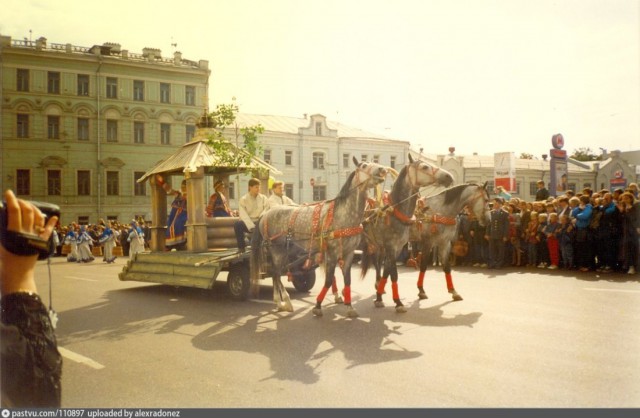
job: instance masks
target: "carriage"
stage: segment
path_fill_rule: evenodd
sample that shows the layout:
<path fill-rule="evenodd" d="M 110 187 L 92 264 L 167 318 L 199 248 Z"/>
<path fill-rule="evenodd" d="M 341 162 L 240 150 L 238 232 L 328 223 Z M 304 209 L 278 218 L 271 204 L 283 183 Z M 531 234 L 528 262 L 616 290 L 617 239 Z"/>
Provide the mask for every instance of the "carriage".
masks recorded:
<path fill-rule="evenodd" d="M 151 190 L 152 215 L 151 238 L 149 242 L 150 250 L 132 255 L 118 276 L 121 281 L 138 281 L 207 289 L 212 289 L 221 273 L 226 272 L 228 290 L 233 299 L 244 300 L 249 296 L 251 284 L 250 280 L 249 254 L 238 251 L 233 224 L 240 218 L 234 217 L 208 218 L 205 214 L 205 184 L 207 177 L 226 178 L 237 174 L 250 173 L 261 180 L 266 188 L 270 174 L 282 174 L 276 168 L 256 157 L 252 158 L 251 163 L 240 167 L 229 167 L 222 164 L 212 148 L 207 145 L 208 129 L 199 129 L 195 138 L 145 173 L 137 182 L 149 182 Z M 186 251 L 165 251 L 165 234 L 167 227 L 167 194 L 158 180 L 158 176 L 168 179 L 174 176 L 183 176 L 186 180 L 187 198 Z M 315 284 L 315 270 L 294 273 L 290 279 L 297 291 L 308 292 Z M 268 270 L 268 266 L 263 266 L 264 271 Z"/>

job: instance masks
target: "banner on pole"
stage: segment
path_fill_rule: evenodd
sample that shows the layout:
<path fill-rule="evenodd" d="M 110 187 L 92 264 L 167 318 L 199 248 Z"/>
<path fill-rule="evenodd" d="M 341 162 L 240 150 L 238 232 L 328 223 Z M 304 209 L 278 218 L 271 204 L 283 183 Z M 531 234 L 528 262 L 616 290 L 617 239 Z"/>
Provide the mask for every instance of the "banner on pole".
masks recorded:
<path fill-rule="evenodd" d="M 501 186 L 508 192 L 511 193 L 516 192 L 516 180 L 515 153 L 511 152 L 494 153 L 494 187 Z"/>

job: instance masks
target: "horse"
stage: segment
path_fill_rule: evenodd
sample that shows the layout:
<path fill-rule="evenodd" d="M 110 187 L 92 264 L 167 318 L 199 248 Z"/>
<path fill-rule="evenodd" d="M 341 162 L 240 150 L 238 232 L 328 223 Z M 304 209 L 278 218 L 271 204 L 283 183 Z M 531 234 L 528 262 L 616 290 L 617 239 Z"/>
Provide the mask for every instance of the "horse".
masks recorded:
<path fill-rule="evenodd" d="M 437 248 L 438 258 L 442 264 L 448 290 L 454 301 L 463 300 L 460 294 L 455 290 L 452 279 L 450 258 L 451 246 L 456 237 L 459 222 L 457 216 L 464 207 L 468 206 L 482 227 L 485 226 L 489 211 L 489 194 L 487 190 L 487 182 L 483 184 L 473 183 L 458 185 L 447 189 L 435 195 L 421 198 L 421 205 L 425 209 L 419 213 L 416 225 L 420 239 L 421 256 L 417 286 L 419 291 L 418 295 L 419 299 L 428 299 L 423 287 L 424 278 L 429 260 L 428 256 L 432 248 Z"/>
<path fill-rule="evenodd" d="M 414 161 L 409 154 L 409 163 L 403 167 L 394 183 L 383 208 L 375 210 L 373 215 L 369 216 L 364 224 L 364 234 L 366 243 L 363 247 L 361 265 L 361 276 L 364 278 L 371 264 L 374 264 L 376 272 L 376 307 L 383 307 L 382 296 L 388 277 L 391 276 L 393 297 L 397 312 L 407 312 L 400 300 L 397 283 L 398 277 L 396 261 L 403 247 L 408 241 L 410 229 L 415 220 L 414 213 L 417 198 L 421 187 L 433 185 L 449 186 L 454 182 L 451 174 L 445 170 L 419 160 Z M 381 276 L 382 266 L 384 268 Z"/>
<path fill-rule="evenodd" d="M 348 317 L 358 317 L 357 313 L 351 305 L 350 272 L 355 250 L 360 242 L 365 208 L 369 189 L 384 181 L 387 174 L 387 168 L 379 164 L 370 162 L 359 162 L 354 156 L 353 161 L 357 168 L 350 175 L 335 199 L 298 207 L 278 206 L 270 209 L 261 216 L 252 237 L 250 261 L 251 280 L 256 283 L 260 276 L 260 270 L 267 251 L 271 257 L 271 274 L 273 283 L 274 301 L 279 311 L 293 311 L 289 296 L 280 279 L 283 272 L 290 274 L 294 271 L 309 271 L 323 262 L 326 275 L 324 286 L 317 298 L 317 302 L 313 312 L 315 316 L 322 316 L 321 304 L 328 290 L 334 283 L 334 273 L 337 265 L 342 269 L 345 283 L 343 294 Z"/>

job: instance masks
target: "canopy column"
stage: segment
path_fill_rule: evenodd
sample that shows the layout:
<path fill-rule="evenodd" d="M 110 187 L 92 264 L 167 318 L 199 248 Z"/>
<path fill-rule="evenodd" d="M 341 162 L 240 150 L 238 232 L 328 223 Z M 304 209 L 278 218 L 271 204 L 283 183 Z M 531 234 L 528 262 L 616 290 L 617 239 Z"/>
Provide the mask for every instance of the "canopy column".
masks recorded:
<path fill-rule="evenodd" d="M 151 210 L 153 223 L 150 229 L 151 233 L 151 238 L 149 243 L 151 251 L 154 252 L 164 251 L 165 246 L 167 223 L 167 194 L 163 187 L 156 182 L 156 177 L 152 175 L 149 179 L 151 187 L 151 202 L 152 206 Z"/>
<path fill-rule="evenodd" d="M 204 172 L 204 167 L 200 167 L 194 172 L 186 172 L 185 177 L 187 181 L 187 216 L 188 220 L 186 225 L 187 237 L 187 250 L 197 252 L 202 252 L 207 251 L 207 228 L 205 220 L 204 181 L 205 177 Z"/>

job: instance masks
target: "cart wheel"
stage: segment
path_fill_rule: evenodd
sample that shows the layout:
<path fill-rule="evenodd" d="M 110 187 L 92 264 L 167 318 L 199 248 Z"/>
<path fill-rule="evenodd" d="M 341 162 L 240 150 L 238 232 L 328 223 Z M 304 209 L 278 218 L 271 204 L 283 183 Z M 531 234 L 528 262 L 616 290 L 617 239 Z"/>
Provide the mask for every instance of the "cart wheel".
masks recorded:
<path fill-rule="evenodd" d="M 315 269 L 306 271 L 300 270 L 293 273 L 293 279 L 292 281 L 295 288 L 298 292 L 308 293 L 313 287 L 315 285 L 316 277 Z"/>
<path fill-rule="evenodd" d="M 245 300 L 248 298 L 250 287 L 250 276 L 248 267 L 243 263 L 238 263 L 231 266 L 228 273 L 227 280 L 227 284 L 228 290 L 232 298 L 240 301 Z"/>

